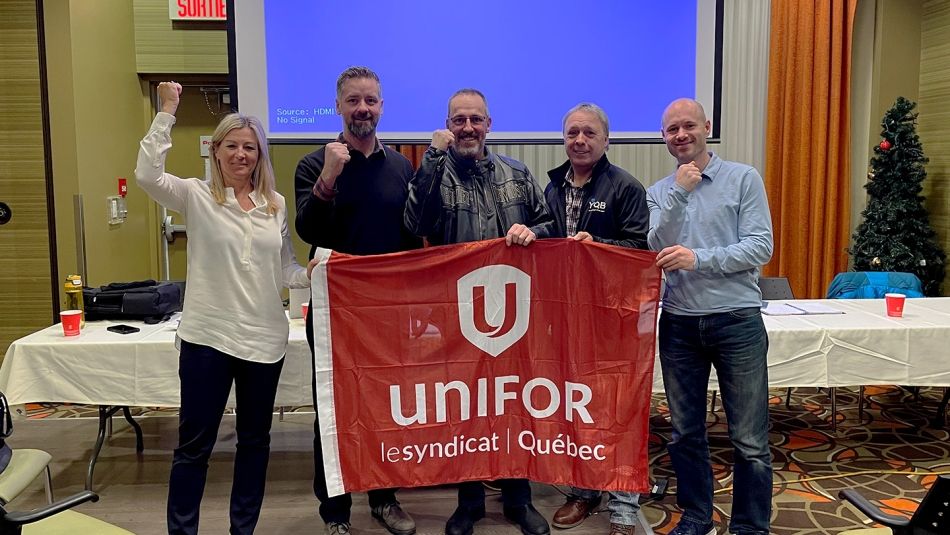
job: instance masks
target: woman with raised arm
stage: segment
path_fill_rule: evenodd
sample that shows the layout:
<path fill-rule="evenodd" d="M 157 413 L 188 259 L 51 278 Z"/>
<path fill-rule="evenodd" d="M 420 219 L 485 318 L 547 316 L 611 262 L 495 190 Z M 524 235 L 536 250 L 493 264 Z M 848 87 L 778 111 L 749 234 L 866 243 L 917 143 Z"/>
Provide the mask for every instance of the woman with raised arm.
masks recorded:
<path fill-rule="evenodd" d="M 169 534 L 197 534 L 199 509 L 207 475 L 208 463 L 231 388 L 235 384 L 237 439 L 230 507 L 230 534 L 251 534 L 256 526 L 264 493 L 274 402 L 290 329 L 283 309 L 281 293 L 283 287 L 308 287 L 309 270 L 298 265 L 291 245 L 284 198 L 275 191 L 275 179 L 261 122 L 256 118 L 234 113 L 224 117 L 214 132 L 210 151 L 212 160 L 210 180 L 183 179 L 165 172 L 164 165 L 182 89 L 176 82 L 162 82 L 158 88 L 161 107 L 140 146 L 135 180 L 156 202 L 187 217 L 187 282 L 183 313 L 178 331 L 180 394 L 179 444 L 174 452 L 166 511 Z"/>

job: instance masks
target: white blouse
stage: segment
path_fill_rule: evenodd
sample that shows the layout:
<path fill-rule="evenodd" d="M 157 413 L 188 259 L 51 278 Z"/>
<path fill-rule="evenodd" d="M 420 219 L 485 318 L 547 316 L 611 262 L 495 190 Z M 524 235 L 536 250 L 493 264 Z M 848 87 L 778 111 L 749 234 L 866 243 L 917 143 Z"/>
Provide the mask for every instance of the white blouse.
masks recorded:
<path fill-rule="evenodd" d="M 159 112 L 141 143 L 135 172 L 138 185 L 163 206 L 187 217 L 187 284 L 181 323 L 177 335 L 188 342 L 208 346 L 243 360 L 266 363 L 278 362 L 283 356 L 288 342 L 289 326 L 282 304 L 281 291 L 283 287 L 300 288 L 309 287 L 306 269 L 297 263 L 290 240 L 285 199 L 277 193 L 279 209 L 275 215 L 268 214 L 265 200 L 255 191 L 249 196 L 256 206 L 247 212 L 239 206 L 232 188 L 226 188 L 226 202 L 220 206 L 212 196 L 209 182 L 197 179 L 183 179 L 164 172 L 165 155 L 171 147 L 171 129 L 175 122 L 174 115 Z"/>

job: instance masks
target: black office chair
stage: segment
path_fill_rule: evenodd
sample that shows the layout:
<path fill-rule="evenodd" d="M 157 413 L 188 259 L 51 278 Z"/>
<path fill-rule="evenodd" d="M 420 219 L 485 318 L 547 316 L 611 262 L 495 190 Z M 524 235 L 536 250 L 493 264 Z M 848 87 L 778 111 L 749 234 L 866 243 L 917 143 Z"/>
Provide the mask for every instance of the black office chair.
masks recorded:
<path fill-rule="evenodd" d="M 938 406 L 935 416 L 932 422 L 932 427 L 939 429 L 943 427 L 946 423 L 946 416 L 948 405 L 950 402 L 950 387 L 944 387 L 944 394 L 942 399 Z"/>
<path fill-rule="evenodd" d="M 758 282 L 759 287 L 762 293 L 762 300 L 774 300 L 795 299 L 787 277 L 761 277 Z M 836 408 L 836 387 L 829 387 L 828 390 L 832 408 L 832 416 L 831 423 L 833 431 L 836 431 L 836 422 L 835 418 Z M 859 415 L 863 413 L 863 387 L 861 387 L 859 394 Z M 790 402 L 793 388 L 789 387 L 786 393 L 786 408 L 790 409 Z"/>
<path fill-rule="evenodd" d="M 759 277 L 758 284 L 763 300 L 772 300 L 795 299 L 787 277 Z M 711 412 L 715 410 L 717 391 L 713 391 L 711 403 Z M 790 400 L 792 389 L 788 387 L 786 398 L 786 407 L 790 409 Z"/>
<path fill-rule="evenodd" d="M 762 294 L 762 300 L 772 300 L 795 299 L 787 277 L 760 277 L 758 281 L 758 285 Z"/>
<path fill-rule="evenodd" d="M 887 526 L 883 528 L 871 528 L 845 531 L 839 535 L 938 535 L 950 533 L 950 475 L 941 475 L 926 494 L 911 518 L 887 514 L 853 489 L 844 489 L 839 493 L 839 497 L 851 503 L 860 511 L 875 522 Z"/>
<path fill-rule="evenodd" d="M 770 300 L 776 300 L 795 299 L 787 277 L 759 277 L 758 285 L 762 294 L 762 299 L 767 301 Z M 790 410 L 790 400 L 793 388 L 789 387 L 786 394 L 786 408 Z"/>

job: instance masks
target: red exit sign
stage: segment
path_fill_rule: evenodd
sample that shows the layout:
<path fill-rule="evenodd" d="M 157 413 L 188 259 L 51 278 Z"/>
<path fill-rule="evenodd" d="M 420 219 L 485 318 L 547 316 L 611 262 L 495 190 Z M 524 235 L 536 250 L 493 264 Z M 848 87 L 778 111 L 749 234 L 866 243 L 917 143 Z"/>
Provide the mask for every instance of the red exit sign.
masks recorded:
<path fill-rule="evenodd" d="M 226 0 L 169 0 L 169 11 L 170 19 L 174 21 L 180 21 L 184 20 L 191 21 L 223 21 L 227 19 L 226 4 Z"/>

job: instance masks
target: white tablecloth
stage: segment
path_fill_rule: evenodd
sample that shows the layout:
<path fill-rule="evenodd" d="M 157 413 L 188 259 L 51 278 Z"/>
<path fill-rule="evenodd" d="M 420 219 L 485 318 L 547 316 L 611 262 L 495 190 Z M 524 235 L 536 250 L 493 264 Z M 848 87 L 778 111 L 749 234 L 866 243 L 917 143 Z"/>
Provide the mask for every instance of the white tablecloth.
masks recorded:
<path fill-rule="evenodd" d="M 903 318 L 886 317 L 884 300 L 814 300 L 846 313 L 842 314 L 786 316 L 764 316 L 766 328 L 769 333 L 769 380 L 771 386 L 848 386 L 893 384 L 923 386 L 950 386 L 950 298 L 927 298 L 906 300 Z"/>
<path fill-rule="evenodd" d="M 109 321 L 88 322 L 78 337 L 64 337 L 61 325 L 57 324 L 17 340 L 8 348 L 0 373 L 0 387 L 12 405 L 35 402 L 64 402 L 88 404 L 163 407 L 177 407 L 179 403 L 178 352 L 175 346 L 175 329 L 178 322 L 174 319 L 161 324 L 151 325 L 130 321 L 117 322 Z M 310 352 L 306 339 L 303 319 L 290 319 L 289 345 L 279 384 L 276 402 L 278 406 L 312 405 Z M 106 327 L 120 323 L 140 327 L 141 332 L 125 335 L 109 332 Z"/>
<path fill-rule="evenodd" d="M 883 384 L 950 386 L 950 298 L 908 299 L 903 318 L 887 318 L 883 300 L 823 300 L 819 301 L 846 313 L 830 315 L 764 316 L 769 336 L 769 380 L 772 387 L 801 386 L 849 386 Z M 138 334 L 122 335 L 106 331 L 106 327 L 119 322 L 90 322 L 78 337 L 65 338 L 58 324 L 15 341 L 8 350 L 0 372 L 0 387 L 13 405 L 34 402 L 64 402 L 107 405 L 152 406 L 178 406 L 177 351 L 174 344 L 174 322 L 150 326 L 129 321 L 142 329 Z M 311 405 L 311 364 L 302 319 L 290 320 L 290 342 L 275 403 L 280 406 Z M 653 391 L 663 391 L 658 359 Z M 714 377 L 709 388 L 716 388 Z"/>

